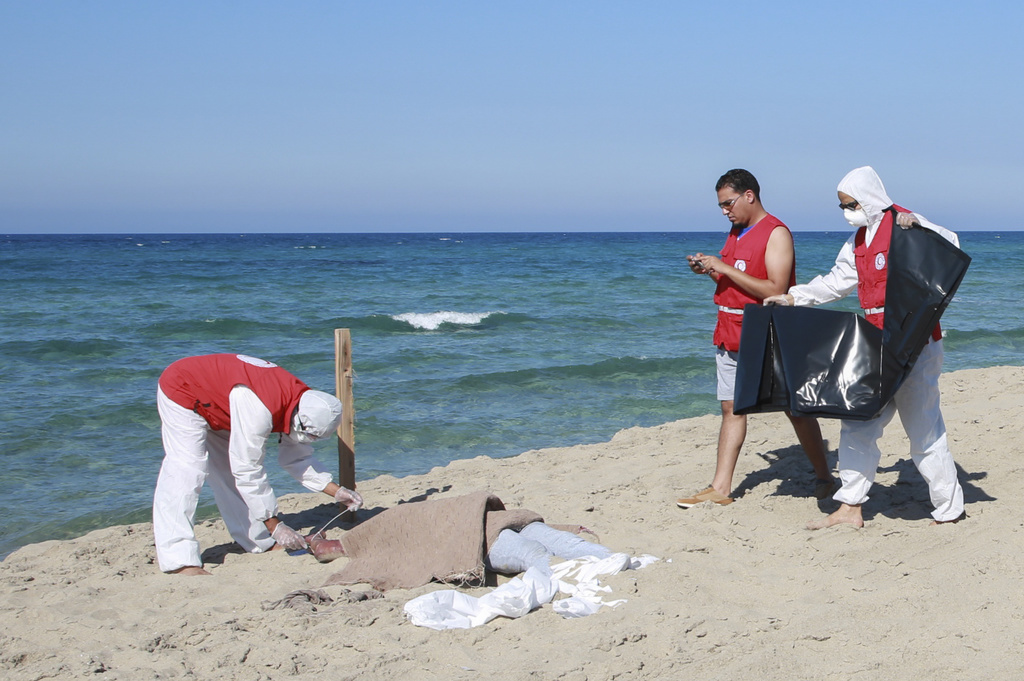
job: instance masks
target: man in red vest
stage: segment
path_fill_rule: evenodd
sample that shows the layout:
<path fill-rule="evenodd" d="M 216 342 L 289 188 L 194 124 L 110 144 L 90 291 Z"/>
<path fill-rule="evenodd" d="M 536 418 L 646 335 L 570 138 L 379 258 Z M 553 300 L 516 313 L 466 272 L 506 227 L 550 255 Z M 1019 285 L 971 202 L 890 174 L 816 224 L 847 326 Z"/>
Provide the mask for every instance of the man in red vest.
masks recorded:
<path fill-rule="evenodd" d="M 192 575 L 210 574 L 204 570 L 193 524 L 200 490 L 209 476 L 216 504 L 232 537 L 248 552 L 261 552 L 280 547 L 289 550 L 305 548 L 305 538 L 277 518 L 278 506 L 264 467 L 265 446 L 272 434 L 280 434 L 278 462 L 307 489 L 327 494 L 353 511 L 363 504 L 359 494 L 333 483 L 331 475 L 313 455 L 311 442 L 331 435 L 341 421 L 341 402 L 332 395 L 312 389 L 276 364 L 245 355 L 217 354 L 180 359 L 169 366 L 160 377 L 157 395 L 165 454 L 154 493 L 153 522 L 158 563 L 163 572 Z"/>
<path fill-rule="evenodd" d="M 913 368 L 893 398 L 877 418 L 867 421 L 842 421 L 839 450 L 839 467 L 842 486 L 834 496 L 841 508 L 825 518 L 808 523 L 808 529 L 819 529 L 839 524 L 864 525 L 861 505 L 867 500 L 882 455 L 877 442 L 897 411 L 910 442 L 912 459 L 929 486 L 935 524 L 958 521 L 964 513 L 963 492 L 948 444 L 944 422 L 940 411 L 938 382 L 943 360 L 941 333 L 938 325 Z M 881 329 L 883 325 L 890 236 L 894 225 L 907 230 L 916 224 L 936 232 L 955 245 L 959 245 L 956 234 L 894 204 L 888 196 L 879 177 L 871 167 L 865 166 L 849 172 L 838 185 L 838 196 L 845 219 L 858 230 L 844 244 L 831 271 L 803 285 L 790 287 L 788 293 L 765 299 L 765 304 L 798 305 L 816 305 L 836 300 L 856 290 L 867 320 Z"/>
<path fill-rule="evenodd" d="M 759 196 L 759 184 L 751 173 L 742 169 L 733 169 L 722 176 L 716 185 L 718 205 L 732 225 L 720 258 L 700 253 L 687 257 L 693 273 L 709 276 L 717 285 L 714 299 L 719 311 L 713 338 L 717 351 L 718 398 L 721 402 L 722 419 L 719 436 L 715 476 L 710 487 L 690 497 L 677 500 L 677 505 L 685 509 L 702 502 L 731 504 L 732 478 L 746 433 L 747 416 L 733 413 L 734 387 L 744 304 L 761 304 L 765 298 L 782 293 L 795 283 L 795 252 L 791 233 L 783 223 L 764 209 Z M 815 495 L 821 500 L 834 490 L 834 482 L 825 458 L 824 444 L 816 418 L 797 417 L 787 414 L 802 446 L 815 471 L 817 481 Z"/>

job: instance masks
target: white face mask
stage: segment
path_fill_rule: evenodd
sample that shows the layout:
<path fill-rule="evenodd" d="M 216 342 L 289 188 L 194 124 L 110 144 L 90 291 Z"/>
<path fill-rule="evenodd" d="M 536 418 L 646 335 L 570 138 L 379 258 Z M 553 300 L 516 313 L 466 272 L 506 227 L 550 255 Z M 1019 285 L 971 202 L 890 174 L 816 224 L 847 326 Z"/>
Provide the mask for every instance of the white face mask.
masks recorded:
<path fill-rule="evenodd" d="M 310 444 L 318 439 L 315 436 L 305 430 L 304 424 L 300 421 L 300 417 L 297 413 L 293 419 L 293 426 L 291 432 L 292 437 L 298 442 L 304 444 Z"/>
<path fill-rule="evenodd" d="M 844 209 L 843 213 L 845 218 L 851 226 L 857 228 L 866 227 L 868 224 L 868 216 L 863 208 L 859 208 L 856 210 Z"/>

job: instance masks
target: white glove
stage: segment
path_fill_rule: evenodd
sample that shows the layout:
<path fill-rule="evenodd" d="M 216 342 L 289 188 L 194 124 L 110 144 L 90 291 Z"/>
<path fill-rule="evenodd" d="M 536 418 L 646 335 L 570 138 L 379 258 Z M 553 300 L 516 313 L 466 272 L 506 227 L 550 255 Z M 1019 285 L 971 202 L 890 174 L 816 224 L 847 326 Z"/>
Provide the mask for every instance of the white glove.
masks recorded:
<path fill-rule="evenodd" d="M 352 490 L 340 486 L 333 497 L 337 502 L 346 506 L 346 511 L 353 512 L 359 510 L 363 504 L 363 500 L 360 494 Z"/>
<path fill-rule="evenodd" d="M 299 533 L 282 522 L 279 522 L 270 536 L 284 549 L 289 551 L 307 549 L 307 542 Z"/>
<path fill-rule="evenodd" d="M 782 294 L 780 295 L 771 296 L 763 300 L 763 305 L 767 306 L 771 305 L 786 306 L 793 306 L 793 298 L 788 294 Z"/>

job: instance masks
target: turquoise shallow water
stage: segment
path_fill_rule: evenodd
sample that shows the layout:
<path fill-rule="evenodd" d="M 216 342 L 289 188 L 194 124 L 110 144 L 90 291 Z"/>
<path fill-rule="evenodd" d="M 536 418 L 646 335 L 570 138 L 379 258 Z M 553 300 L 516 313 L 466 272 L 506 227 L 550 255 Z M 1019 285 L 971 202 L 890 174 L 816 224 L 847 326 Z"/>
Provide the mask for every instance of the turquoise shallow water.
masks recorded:
<path fill-rule="evenodd" d="M 714 323 L 710 281 L 690 274 L 682 259 L 695 251 L 717 252 L 725 237 L 717 233 L 143 235 L 11 236 L 0 238 L 0 385 L 1 497 L 5 522 L 0 529 L 0 556 L 30 541 L 73 536 L 104 525 L 148 520 L 153 485 L 162 455 L 154 397 L 156 381 L 164 367 L 182 355 L 241 351 L 279 363 L 314 387 L 333 391 L 333 329 L 351 328 L 355 369 L 357 478 L 418 473 L 459 458 L 514 455 L 528 449 L 607 440 L 618 429 L 717 412 L 710 333 Z M 962 232 L 961 245 L 975 260 L 946 317 L 946 370 L 1021 363 L 1024 331 L 1019 302 L 1024 295 L 1024 233 Z M 828 269 L 847 233 L 796 232 L 800 282 Z M 271 464 L 271 480 L 279 494 L 301 490 L 297 484 Z M 335 461 L 334 443 L 317 446 L 325 462 Z M 208 492 L 203 499 L 203 514 L 215 513 Z"/>

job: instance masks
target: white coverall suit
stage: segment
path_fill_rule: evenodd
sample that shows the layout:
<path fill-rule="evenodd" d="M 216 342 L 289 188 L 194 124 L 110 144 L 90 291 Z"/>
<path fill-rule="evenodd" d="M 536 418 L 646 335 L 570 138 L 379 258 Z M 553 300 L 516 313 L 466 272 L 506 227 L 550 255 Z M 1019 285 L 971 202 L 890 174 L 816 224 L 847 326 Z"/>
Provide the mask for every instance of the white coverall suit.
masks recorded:
<path fill-rule="evenodd" d="M 948 521 L 958 519 L 964 512 L 963 491 L 958 479 L 956 467 L 948 445 L 945 425 L 941 414 L 938 382 L 943 361 L 943 341 L 931 340 L 924 348 L 912 370 L 893 398 L 877 418 L 866 421 L 843 420 L 841 427 L 839 454 L 839 469 L 842 486 L 833 498 L 850 506 L 866 502 L 881 458 L 878 440 L 897 411 L 910 442 L 912 459 L 928 485 L 935 521 Z M 808 282 L 788 289 L 796 305 L 816 305 L 837 300 L 856 290 L 858 281 L 854 252 L 855 234 L 842 247 L 831 271 Z M 866 242 L 870 244 L 882 219 L 884 209 L 892 205 L 879 177 L 872 168 L 866 166 L 852 171 L 839 183 L 838 190 L 854 198 L 868 215 Z M 957 235 L 914 213 L 917 222 L 959 246 Z"/>
<path fill-rule="evenodd" d="M 278 514 L 278 505 L 264 468 L 265 447 L 273 429 L 271 413 L 252 390 L 245 386 L 236 386 L 229 393 L 231 431 L 212 430 L 204 418 L 172 401 L 158 388 L 157 402 L 162 424 L 162 436 L 165 455 L 155 490 L 153 512 L 156 549 L 160 570 L 169 572 L 182 567 L 202 565 L 199 544 L 194 533 L 193 522 L 201 488 L 208 476 L 219 510 L 232 537 L 247 552 L 267 551 L 276 544 L 262 522 Z M 307 489 L 320 493 L 332 480 L 332 475 L 314 458 L 312 445 L 299 442 L 294 429 L 291 435 L 281 435 L 278 457 L 281 466 Z"/>

